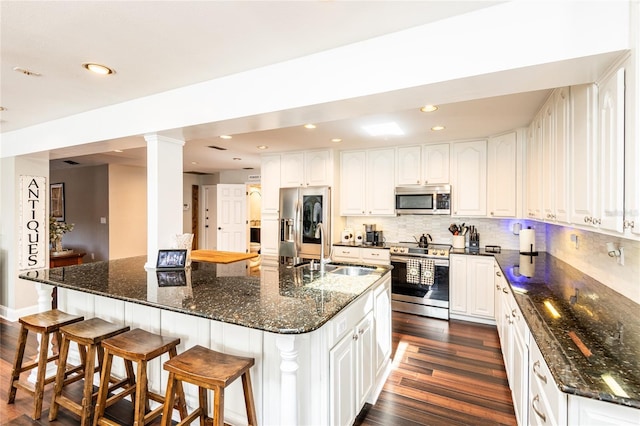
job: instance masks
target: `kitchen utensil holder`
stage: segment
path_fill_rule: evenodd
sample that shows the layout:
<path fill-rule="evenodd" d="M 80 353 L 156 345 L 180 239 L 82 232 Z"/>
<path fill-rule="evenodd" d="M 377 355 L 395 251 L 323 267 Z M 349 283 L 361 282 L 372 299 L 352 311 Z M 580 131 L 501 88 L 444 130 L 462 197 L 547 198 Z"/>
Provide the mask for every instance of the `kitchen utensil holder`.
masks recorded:
<path fill-rule="evenodd" d="M 454 249 L 464 249 L 465 247 L 465 243 L 466 237 L 463 235 L 454 235 L 453 238 L 453 243 L 452 245 Z"/>

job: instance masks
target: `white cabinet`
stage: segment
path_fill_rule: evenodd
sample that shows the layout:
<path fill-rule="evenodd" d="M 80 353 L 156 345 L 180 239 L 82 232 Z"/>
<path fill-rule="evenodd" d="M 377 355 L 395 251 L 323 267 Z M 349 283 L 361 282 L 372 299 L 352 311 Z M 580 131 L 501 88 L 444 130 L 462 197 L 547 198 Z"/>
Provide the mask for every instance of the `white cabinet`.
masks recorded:
<path fill-rule="evenodd" d="M 637 426 L 640 422 L 640 410 L 636 408 L 628 407 L 594 399 L 580 397 L 573 395 L 568 395 L 568 424 L 572 425 L 589 426 Z"/>
<path fill-rule="evenodd" d="M 384 376 L 386 368 L 390 365 L 391 360 L 392 338 L 391 340 L 392 333 L 391 326 L 392 322 L 391 313 L 391 280 L 389 278 L 373 290 L 374 300 L 375 343 L 375 371 L 376 383 L 381 383 L 381 378 Z"/>
<path fill-rule="evenodd" d="M 396 164 L 397 178 L 397 185 L 426 185 L 445 184 L 449 183 L 449 143 L 444 144 L 436 144 L 417 146 L 405 146 L 397 148 L 397 160 Z"/>
<path fill-rule="evenodd" d="M 571 89 L 572 117 L 572 136 L 570 140 L 567 166 L 569 170 L 572 189 L 570 199 L 570 221 L 575 224 L 582 225 L 592 224 L 592 219 L 595 215 L 596 197 L 597 168 L 597 138 L 596 131 L 597 109 L 597 87 L 591 83 L 586 85 L 574 86 Z"/>
<path fill-rule="evenodd" d="M 567 395 L 560 391 L 535 341 L 530 342 L 529 369 L 529 410 L 528 423 L 532 425 L 549 425 L 558 426 L 567 424 Z"/>
<path fill-rule="evenodd" d="M 344 216 L 363 215 L 395 215 L 395 200 L 394 196 L 395 184 L 394 174 L 395 150 L 391 149 L 380 149 L 361 151 L 345 151 L 341 152 L 340 176 L 340 214 Z"/>
<path fill-rule="evenodd" d="M 542 219 L 547 220 L 553 220 L 553 215 L 555 211 L 555 183 L 554 179 L 555 173 L 554 148 L 554 141 L 553 137 L 554 133 L 553 122 L 553 94 L 544 105 L 540 115 L 541 137 L 540 141 L 541 147 L 541 173 L 540 177 L 542 206 Z"/>
<path fill-rule="evenodd" d="M 452 254 L 450 258 L 450 318 L 493 324 L 495 323 L 494 311 L 494 258 L 490 256 L 480 256 Z"/>
<path fill-rule="evenodd" d="M 553 202 L 555 210 L 553 213 L 553 220 L 564 223 L 569 223 L 569 197 L 570 189 L 568 169 L 568 161 L 569 146 L 571 139 L 571 107 L 570 88 L 564 87 L 556 90 L 553 99 L 553 116 L 554 128 L 553 142 L 554 146 L 553 155 L 553 159 L 555 166 L 554 183 L 555 189 Z"/>
<path fill-rule="evenodd" d="M 281 155 L 281 166 L 280 187 L 286 187 L 313 186 L 331 186 L 333 182 L 333 156 L 331 150 L 319 150 L 317 151 L 294 152 Z"/>
<path fill-rule="evenodd" d="M 332 348 L 329 353 L 331 389 L 331 411 L 332 425 L 351 425 L 357 414 L 360 410 L 373 387 L 373 363 L 374 355 L 373 312 L 370 312 Z"/>
<path fill-rule="evenodd" d="M 465 217 L 472 216 L 486 216 L 487 186 L 487 141 L 462 142 L 452 144 L 451 173 L 452 197 L 452 215 Z"/>
<path fill-rule="evenodd" d="M 261 157 L 261 206 L 262 214 L 270 214 L 277 215 L 279 207 L 280 172 L 281 168 L 281 162 L 280 155 L 265 155 Z"/>
<path fill-rule="evenodd" d="M 624 68 L 620 68 L 611 76 L 599 85 L 598 105 L 599 121 L 599 151 L 598 155 L 600 172 L 599 179 L 599 187 L 597 217 L 597 225 L 603 229 L 619 232 L 623 231 L 624 213 L 624 84 L 625 72 Z"/>
<path fill-rule="evenodd" d="M 541 140 L 542 129 L 540 116 L 537 116 L 534 120 L 529 128 L 526 146 L 526 212 L 527 217 L 533 219 L 541 218 L 542 213 L 541 178 L 542 169 Z"/>
<path fill-rule="evenodd" d="M 490 138 L 488 142 L 487 165 L 487 206 L 489 217 L 516 217 L 517 192 L 516 188 L 517 178 L 517 140 L 515 131 L 507 134 Z"/>
<path fill-rule="evenodd" d="M 390 265 L 390 252 L 388 249 L 370 248 L 359 246 L 348 246 L 332 245 L 332 260 L 338 262 L 357 263 L 361 263 L 377 265 Z"/>

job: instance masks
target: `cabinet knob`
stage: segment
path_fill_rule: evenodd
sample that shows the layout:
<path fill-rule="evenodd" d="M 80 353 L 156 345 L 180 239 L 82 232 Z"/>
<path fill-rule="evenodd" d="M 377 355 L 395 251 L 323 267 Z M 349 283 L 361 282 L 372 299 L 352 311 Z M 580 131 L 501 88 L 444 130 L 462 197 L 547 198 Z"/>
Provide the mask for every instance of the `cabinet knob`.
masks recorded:
<path fill-rule="evenodd" d="M 498 284 L 496 284 L 496 290 L 500 291 L 498 290 L 500 290 L 500 285 Z"/>
<path fill-rule="evenodd" d="M 516 309 L 512 309 L 512 315 L 515 319 L 516 315 Z"/>
<path fill-rule="evenodd" d="M 592 222 L 592 218 L 587 216 L 584 217 L 584 222 L 586 223 L 590 223 Z"/>
<path fill-rule="evenodd" d="M 494 212 L 493 211 L 489 213 L 491 214 L 489 215 L 494 216 Z"/>
<path fill-rule="evenodd" d="M 352 336 L 352 340 L 358 340 L 358 334 L 353 334 Z"/>

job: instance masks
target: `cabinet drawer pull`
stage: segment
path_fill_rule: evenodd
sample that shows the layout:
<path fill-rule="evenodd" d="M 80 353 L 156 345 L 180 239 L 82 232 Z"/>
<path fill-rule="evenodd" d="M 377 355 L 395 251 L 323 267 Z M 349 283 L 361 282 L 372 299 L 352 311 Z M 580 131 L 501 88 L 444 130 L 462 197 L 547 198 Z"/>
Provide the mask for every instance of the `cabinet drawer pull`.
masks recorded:
<path fill-rule="evenodd" d="M 496 290 L 498 290 L 498 292 L 501 288 L 499 284 L 496 284 Z"/>
<path fill-rule="evenodd" d="M 536 395 L 532 400 L 531 406 L 536 415 L 538 415 L 542 420 L 542 421 L 546 423 L 546 415 L 537 408 L 536 405 L 540 400 L 540 396 Z"/>
<path fill-rule="evenodd" d="M 503 293 L 508 294 L 508 291 L 506 287 L 503 287 L 502 289 Z"/>
<path fill-rule="evenodd" d="M 380 254 L 378 253 L 370 253 L 371 256 L 380 256 Z"/>
<path fill-rule="evenodd" d="M 535 361 L 532 368 L 534 373 L 544 384 L 547 384 L 547 380 L 546 376 L 540 373 L 539 369 L 541 365 L 540 361 L 538 360 L 536 361 Z"/>
<path fill-rule="evenodd" d="M 501 277 L 502 275 L 503 274 L 499 271 L 497 271 L 496 274 L 498 277 Z"/>
<path fill-rule="evenodd" d="M 512 315 L 515 319 L 517 317 L 516 310 L 517 309 L 512 309 Z"/>

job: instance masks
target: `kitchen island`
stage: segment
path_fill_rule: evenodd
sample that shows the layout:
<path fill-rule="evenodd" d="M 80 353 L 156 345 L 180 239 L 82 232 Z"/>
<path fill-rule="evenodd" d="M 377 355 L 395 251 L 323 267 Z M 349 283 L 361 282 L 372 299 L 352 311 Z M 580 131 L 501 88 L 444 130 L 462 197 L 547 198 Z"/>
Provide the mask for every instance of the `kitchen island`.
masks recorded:
<path fill-rule="evenodd" d="M 351 423 L 364 402 L 374 402 L 389 372 L 391 347 L 390 276 L 388 267 L 370 267 L 361 275 L 348 275 L 280 265 L 273 259 L 264 258 L 260 277 L 240 275 L 226 265 L 195 262 L 184 271 L 160 271 L 144 268 L 146 256 L 59 268 L 28 271 L 20 277 L 57 288 L 59 308 L 68 312 L 93 316 L 181 339 L 179 353 L 197 344 L 231 354 L 254 357 L 256 362 L 251 372 L 259 422 L 266 425 Z M 246 424 L 241 386 L 236 382 L 226 391 L 225 419 L 235 424 Z M 162 359 L 149 367 L 150 388 L 164 393 L 167 377 L 161 366 Z M 196 407 L 197 390 L 186 386 L 187 402 L 190 407 Z M 124 374 L 123 367 L 116 366 L 116 373 Z"/>

